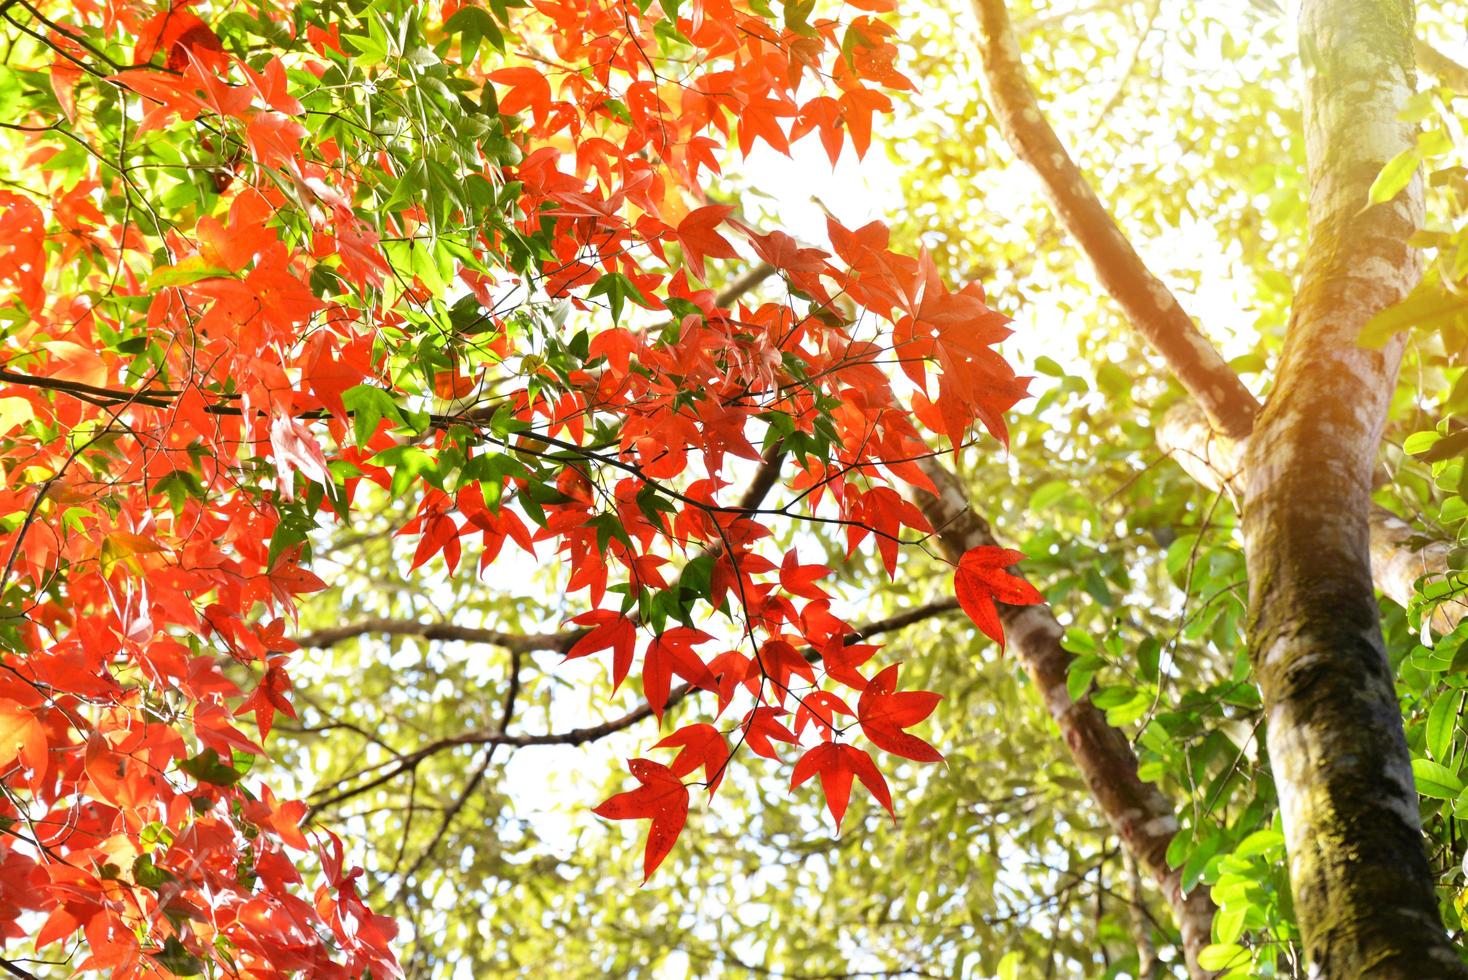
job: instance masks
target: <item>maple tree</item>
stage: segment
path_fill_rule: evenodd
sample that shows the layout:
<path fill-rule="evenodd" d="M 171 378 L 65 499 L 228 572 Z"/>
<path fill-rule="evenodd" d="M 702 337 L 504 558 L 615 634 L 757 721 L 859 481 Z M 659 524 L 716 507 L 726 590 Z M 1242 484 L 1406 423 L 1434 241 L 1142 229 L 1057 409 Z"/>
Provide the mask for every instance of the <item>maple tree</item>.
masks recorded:
<path fill-rule="evenodd" d="M 547 678 L 565 633 L 540 633 L 563 606 L 554 574 L 440 595 L 354 573 L 306 613 L 314 630 L 303 637 L 389 704 L 359 707 L 320 684 L 302 732 L 287 735 L 302 760 L 327 750 L 332 762 L 311 796 L 371 840 L 368 874 L 391 895 L 417 966 L 460 963 L 482 973 L 635 971 L 655 962 L 671 972 L 1110 976 L 1358 976 L 1389 956 L 1403 976 L 1450 974 L 1464 919 L 1461 571 L 1461 443 L 1450 415 L 1461 410 L 1460 222 L 1461 82 L 1403 36 L 1408 5 L 1309 1 L 1298 32 L 1272 3 L 1203 8 L 1148 2 L 981 2 L 979 47 L 951 7 L 914 5 L 929 18 L 899 64 L 918 84 L 884 134 L 902 177 L 892 241 L 928 245 L 939 267 L 993 284 L 999 305 L 1024 312 L 1037 402 L 1011 419 L 1014 455 L 924 467 L 941 495 L 916 498 L 935 531 L 932 557 L 909 553 L 892 582 L 873 556 L 846 562 L 840 527 L 779 541 L 838 570 L 822 587 L 869 618 L 856 632 L 892 625 L 880 666 L 901 660 L 904 683 L 945 694 L 922 734 L 945 752 L 945 767 L 883 768 L 903 819 L 897 826 L 853 774 L 840 840 L 811 835 L 824 798 L 814 773 L 798 786 L 736 766 L 715 808 L 692 807 L 679 850 L 697 860 L 625 890 L 625 867 L 645 855 L 645 825 L 583 833 L 529 789 L 584 752 L 668 756 L 644 751 L 650 711 L 572 723 L 577 697 Z M 995 610 L 1007 638 L 1002 660 L 947 608 L 906 619 L 951 585 L 964 552 L 996 538 L 1017 542 L 1048 604 Z M 1364 354 L 1356 332 L 1405 289 L 1423 256 L 1434 270 L 1413 298 L 1376 321 L 1377 340 L 1420 318 L 1397 380 L 1394 355 Z M 1416 3 L 1422 35 L 1460 51 L 1462 3 Z M 811 696 L 805 725 L 854 723 L 855 700 Z M 342 564 L 404 552 L 349 536 Z M 425 665 L 408 677 L 353 666 L 354 655 Z M 1375 472 L 1364 477 L 1377 437 L 1355 426 L 1369 415 L 1386 423 Z M 1279 644 L 1245 640 L 1251 629 L 1283 625 Z M 1428 207 L 1427 230 L 1409 239 L 1419 201 Z M 1417 162 L 1436 172 L 1425 190 L 1411 179 Z M 1309 751 L 1322 733 L 1351 751 Z M 1261 534 L 1260 513 L 1292 513 Z M 397 509 L 385 503 L 376 527 L 394 527 Z M 695 719 L 698 699 L 663 716 Z M 1380 100 L 1358 99 L 1365 70 Z M 531 585 L 551 594 L 521 606 Z"/>
<path fill-rule="evenodd" d="M 1256 976 L 1461 975 L 1468 755 L 1463 748 L 1463 336 L 1463 68 L 1411 32 L 1461 42 L 1459 0 L 1305 0 L 1293 37 L 1268 0 L 1216 10 L 1133 0 L 972 0 L 978 43 L 939 5 L 561 0 L 212 2 L 1 0 L 0 123 L 9 155 L 0 176 L 0 467 L 0 939 L 5 973 L 172 975 L 620 974 L 693 959 L 717 972 Z M 814 230 L 759 215 L 742 171 L 764 154 L 851 161 L 885 140 L 902 162 L 892 226 L 853 218 L 839 199 Z M 559 767 L 520 761 L 552 745 L 605 761 L 605 790 L 572 794 L 571 852 L 535 805 Z M 1010 329 L 974 278 L 1037 323 L 1036 402 L 1009 414 L 1028 386 L 995 350 Z"/>
<path fill-rule="evenodd" d="M 37 950 L 84 940 L 71 968 L 114 975 L 397 976 L 393 921 L 369 907 L 361 870 L 347 867 L 342 838 L 270 787 L 267 740 L 280 717 L 293 718 L 293 624 L 297 600 L 328 585 L 312 569 L 316 527 L 342 523 L 374 492 L 413 502 L 411 564 L 473 575 L 514 554 L 555 555 L 579 606 L 566 659 L 610 656 L 613 692 L 637 666 L 650 713 L 702 691 L 706 712 L 649 747 L 678 750 L 669 763 L 632 759 L 637 786 L 595 808 L 604 818 L 648 820 L 644 874 L 667 858 L 687 818 L 691 786 L 715 793 L 742 750 L 789 767 L 793 786 L 818 773 L 838 829 L 856 778 L 891 812 L 894 803 L 871 748 L 919 762 L 941 754 L 908 730 L 933 712 L 937 694 L 897 688 L 897 665 L 863 669 L 877 651 L 831 610 L 823 566 L 771 545 L 773 524 L 838 526 L 850 553 L 869 545 L 895 577 L 903 546 L 934 532 L 907 492 L 933 491 L 925 430 L 960 448 L 984 432 L 1005 441 L 1004 415 L 1026 388 L 994 347 L 1009 331 L 976 282 L 951 288 L 928 256 L 894 251 L 885 226 L 828 224 L 829 251 L 756 226 L 704 191 L 726 145 L 740 154 L 814 137 L 830 157 L 868 150 L 873 116 L 913 83 L 896 68 L 890 0 L 863 0 L 829 12 L 789 4 L 778 18 L 763 3 L 443 2 L 245 4 L 5 1 L 7 131 L 20 168 L 0 196 L 4 360 L 0 372 L 2 665 L 0 677 L 0 939 L 27 938 Z M 1019 555 L 982 545 L 959 565 L 962 601 L 994 629 L 985 601 L 1039 602 L 1039 595 L 986 571 Z M 711 263 L 745 257 L 785 284 L 785 300 L 747 303 L 709 290 Z M 694 625 L 712 610 L 728 619 L 732 642 Z M 773 483 L 793 496 L 778 507 L 763 504 Z M 746 473 L 756 486 L 740 500 L 728 493 Z M 458 568 L 471 542 L 478 569 Z"/>

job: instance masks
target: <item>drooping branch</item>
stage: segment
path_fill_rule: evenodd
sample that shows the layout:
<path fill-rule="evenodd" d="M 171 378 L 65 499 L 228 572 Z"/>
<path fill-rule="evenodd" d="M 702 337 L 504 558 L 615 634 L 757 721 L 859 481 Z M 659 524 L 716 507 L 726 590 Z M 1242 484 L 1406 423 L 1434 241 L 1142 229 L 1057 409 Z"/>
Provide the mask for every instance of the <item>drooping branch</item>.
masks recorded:
<path fill-rule="evenodd" d="M 1372 505 L 1369 517 L 1369 545 L 1372 580 L 1380 593 L 1405 608 L 1413 602 L 1419 579 L 1441 580 L 1450 573 L 1448 558 L 1452 545 L 1439 539 L 1421 543 L 1407 521 L 1378 505 Z M 1157 430 L 1157 443 L 1186 472 L 1207 489 L 1227 492 L 1239 503 L 1244 491 L 1244 462 L 1249 442 L 1230 439 L 1213 431 L 1197 407 L 1183 402 L 1167 412 Z M 1455 598 L 1442 602 L 1433 612 L 1430 624 L 1440 635 L 1449 632 L 1468 615 L 1468 598 Z"/>
<path fill-rule="evenodd" d="M 1008 642 L 1007 650 L 1024 668 L 1043 700 L 1096 802 L 1136 862 L 1163 891 L 1179 925 L 1190 976 L 1200 978 L 1212 975 L 1198 965 L 1197 955 L 1210 941 L 1214 905 L 1205 887 L 1183 893 L 1180 872 L 1169 868 L 1165 852 L 1179 826 L 1173 806 L 1155 785 L 1139 779 L 1137 758 L 1128 740 L 1087 697 L 1077 701 L 1070 697 L 1067 679 L 1073 655 L 1060 644 L 1064 631 L 1048 604 L 1025 606 L 998 606 Z M 959 478 L 935 459 L 920 464 L 939 490 L 937 497 L 923 493 L 918 501 L 932 525 L 939 529 L 939 542 L 945 554 L 954 561 L 971 548 L 997 544 L 986 522 L 972 510 Z"/>
<path fill-rule="evenodd" d="M 1045 118 L 1027 76 L 1004 0 L 971 0 L 979 23 L 979 49 L 987 97 L 1003 134 L 1018 156 L 1038 174 L 1057 216 L 1091 262 L 1103 287 L 1115 299 L 1135 328 L 1164 359 L 1182 386 L 1197 400 L 1219 431 L 1235 437 L 1247 436 L 1259 407 L 1256 399 L 1208 341 L 1165 284 L 1150 271 L 1100 201 Z"/>
<path fill-rule="evenodd" d="M 601 740 L 653 716 L 651 705 L 645 704 L 607 721 L 564 731 L 535 734 L 508 734 L 502 728 L 473 730 L 431 740 L 408 752 L 400 753 L 383 764 L 358 772 L 348 780 L 375 774 L 352 786 L 338 790 L 312 803 L 306 818 L 307 822 L 323 809 L 362 795 L 415 769 L 432 756 L 462 746 L 504 746 L 515 748 L 538 746 L 578 746 Z M 845 643 L 851 644 L 907 627 L 958 608 L 956 598 L 946 597 L 861 626 L 846 634 Z M 690 685 L 683 683 L 672 688 L 663 706 L 664 713 L 678 705 L 694 691 Z M 819 651 L 809 649 L 805 653 L 807 661 L 816 662 L 820 659 Z M 322 796 L 319 789 L 313 796 Z"/>

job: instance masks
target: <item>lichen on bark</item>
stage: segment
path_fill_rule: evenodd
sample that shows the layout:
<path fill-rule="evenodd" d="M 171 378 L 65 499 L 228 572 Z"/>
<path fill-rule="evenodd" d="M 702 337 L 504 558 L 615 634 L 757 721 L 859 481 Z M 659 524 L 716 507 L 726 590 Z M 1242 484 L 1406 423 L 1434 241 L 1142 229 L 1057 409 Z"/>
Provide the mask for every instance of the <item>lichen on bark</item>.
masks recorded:
<path fill-rule="evenodd" d="M 1413 86 L 1412 5 L 1404 0 L 1304 0 L 1299 20 L 1306 85 L 1306 131 L 1311 235 L 1276 387 L 1250 437 L 1244 463 L 1244 531 L 1250 581 L 1250 650 L 1267 713 L 1269 750 L 1285 826 L 1296 912 L 1314 977 L 1468 977 L 1440 922 L 1418 822 L 1417 801 L 1395 688 L 1378 621 L 1370 568 L 1371 476 L 1401 347 L 1367 352 L 1355 340 L 1373 314 L 1406 295 L 1420 274 L 1420 259 L 1407 242 L 1421 222 L 1422 190 L 1419 177 L 1394 201 L 1363 208 L 1379 168 L 1414 139 L 1399 113 Z"/>

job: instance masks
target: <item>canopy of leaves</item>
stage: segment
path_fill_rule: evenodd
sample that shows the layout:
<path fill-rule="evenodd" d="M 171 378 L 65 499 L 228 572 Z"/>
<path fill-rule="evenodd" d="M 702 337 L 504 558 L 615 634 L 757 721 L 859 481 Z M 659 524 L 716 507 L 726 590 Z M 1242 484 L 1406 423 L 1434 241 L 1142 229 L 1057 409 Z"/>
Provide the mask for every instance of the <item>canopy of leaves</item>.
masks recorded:
<path fill-rule="evenodd" d="M 425 976 L 820 975 L 1137 976 L 1150 946 L 1180 975 L 1175 924 L 1129 866 L 1024 674 L 955 609 L 954 574 L 898 492 L 918 484 L 911 458 L 1001 434 L 958 459 L 970 493 L 1068 628 L 1072 694 L 1091 693 L 1177 807 L 1181 828 L 1168 857 L 1219 903 L 1210 963 L 1244 977 L 1301 973 L 1275 802 L 1242 635 L 1244 579 L 1234 500 L 1202 490 L 1156 448 L 1155 424 L 1183 395 L 1131 336 L 988 119 L 958 10 L 939 5 L 714 3 L 301 2 L 286 4 L 7 3 L 0 95 L 9 153 L 0 194 L 0 462 L 9 478 L 0 516 L 5 679 L 0 680 L 0 929 L 5 957 L 37 975 L 303 973 Z M 1104 202 L 1253 387 L 1278 355 L 1305 227 L 1292 29 L 1276 4 L 1013 3 L 1039 97 Z M 1463 101 L 1424 81 L 1418 157 L 1382 172 L 1378 196 L 1423 162 L 1430 173 L 1429 278 L 1373 335 L 1413 327 L 1377 496 L 1425 541 L 1455 542 L 1468 510 L 1463 460 Z M 1465 909 L 1464 638 L 1421 625 L 1462 582 L 1426 581 L 1410 610 L 1383 603 L 1447 925 L 1460 931 Z M 769 228 L 741 161 L 789 149 L 807 163 L 861 154 L 899 176 L 892 229 L 843 227 L 838 199 L 821 250 Z M 992 350 L 1006 330 L 989 306 L 1016 314 L 1031 401 Z M 1449 0 L 1419 4 L 1422 35 L 1451 41 L 1468 11 Z M 983 325 L 979 352 L 952 342 L 950 316 Z M 861 630 L 917 610 L 921 621 L 868 638 Z M 783 477 L 737 514 L 771 460 Z"/>

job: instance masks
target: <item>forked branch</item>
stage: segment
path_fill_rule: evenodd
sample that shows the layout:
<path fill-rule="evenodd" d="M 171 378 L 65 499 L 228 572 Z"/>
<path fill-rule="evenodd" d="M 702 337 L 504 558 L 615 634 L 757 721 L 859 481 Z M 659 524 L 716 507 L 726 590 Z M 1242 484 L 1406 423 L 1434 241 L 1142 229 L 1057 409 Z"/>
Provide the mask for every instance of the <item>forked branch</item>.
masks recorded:
<path fill-rule="evenodd" d="M 1150 271 L 1099 199 L 1045 118 L 1026 73 L 1004 0 L 971 0 L 979 25 L 979 50 L 988 101 L 1005 137 L 1018 156 L 1038 174 L 1058 217 L 1091 262 L 1103 287 L 1115 299 L 1135 328 L 1164 359 L 1179 382 L 1201 405 L 1216 430 L 1239 439 L 1248 434 L 1260 405 L 1202 333 L 1165 284 Z"/>

